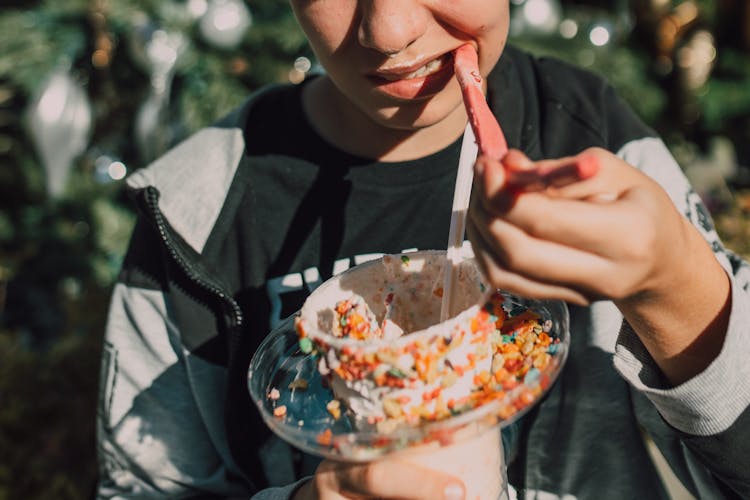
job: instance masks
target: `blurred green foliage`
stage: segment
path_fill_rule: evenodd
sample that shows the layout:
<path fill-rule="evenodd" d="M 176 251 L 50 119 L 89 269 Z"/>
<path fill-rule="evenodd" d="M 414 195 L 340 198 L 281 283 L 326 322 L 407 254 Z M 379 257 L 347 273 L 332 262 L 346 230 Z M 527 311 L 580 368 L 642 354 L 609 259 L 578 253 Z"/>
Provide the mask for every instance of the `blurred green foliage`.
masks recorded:
<path fill-rule="evenodd" d="M 296 57 L 311 54 L 286 2 L 275 0 L 255 0 L 246 3 L 254 21 L 237 47 L 229 50 L 214 46 L 199 33 L 198 21 L 187 0 L 45 0 L 7 2 L 0 10 L 0 242 L 0 499 L 76 499 L 92 497 L 96 476 L 95 453 L 95 422 L 100 350 L 108 300 L 136 217 L 119 181 L 104 177 L 97 163 L 104 156 L 124 163 L 131 172 L 149 162 L 136 147 L 134 117 L 151 90 L 149 70 L 134 50 L 140 26 L 182 32 L 190 42 L 171 84 L 168 124 L 170 145 L 228 112 L 260 85 L 286 79 Z M 75 160 L 63 195 L 52 199 L 46 191 L 46 176 L 28 133 L 28 105 L 53 70 L 66 67 L 71 78 L 85 89 L 94 114 L 88 149 Z M 107 48 L 107 64 L 96 64 L 93 53 L 103 46 Z"/>

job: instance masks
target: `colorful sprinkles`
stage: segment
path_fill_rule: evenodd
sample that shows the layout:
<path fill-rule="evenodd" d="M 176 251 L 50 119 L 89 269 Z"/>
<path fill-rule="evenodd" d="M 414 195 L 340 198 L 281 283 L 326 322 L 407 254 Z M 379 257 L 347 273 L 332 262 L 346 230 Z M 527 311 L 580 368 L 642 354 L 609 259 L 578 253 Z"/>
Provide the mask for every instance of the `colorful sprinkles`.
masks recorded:
<path fill-rule="evenodd" d="M 338 337 L 350 337 L 359 340 L 366 340 L 382 337 L 382 332 L 375 321 L 369 317 L 368 311 L 364 302 L 360 299 L 353 298 L 340 301 L 336 304 L 335 309 L 337 320 L 334 335 Z"/>
<path fill-rule="evenodd" d="M 458 329 L 444 336 L 436 335 L 429 339 L 418 337 L 413 342 L 380 343 L 376 350 L 367 350 L 367 344 L 345 346 L 337 351 L 307 337 L 300 322 L 296 322 L 301 351 L 319 355 L 318 370 L 326 379 L 338 378 L 346 382 L 369 381 L 376 390 L 384 389 L 382 400 L 382 415 L 367 415 L 367 423 L 376 426 L 379 432 L 388 433 L 401 426 L 441 420 L 495 401 L 501 401 L 500 418 L 506 419 L 533 403 L 549 385 L 550 379 L 547 373 L 560 342 L 551 336 L 552 321 L 542 321 L 538 313 L 523 307 L 514 307 L 509 311 L 503 308 L 504 297 L 498 292 L 468 322 L 465 329 Z M 336 319 L 334 336 L 365 340 L 381 338 L 380 330 L 371 314 L 355 299 L 346 299 L 335 304 Z M 334 419 L 339 419 L 345 404 L 335 399 L 329 402 L 326 409 Z M 322 435 L 318 441 L 322 444 L 330 440 L 330 435 Z"/>

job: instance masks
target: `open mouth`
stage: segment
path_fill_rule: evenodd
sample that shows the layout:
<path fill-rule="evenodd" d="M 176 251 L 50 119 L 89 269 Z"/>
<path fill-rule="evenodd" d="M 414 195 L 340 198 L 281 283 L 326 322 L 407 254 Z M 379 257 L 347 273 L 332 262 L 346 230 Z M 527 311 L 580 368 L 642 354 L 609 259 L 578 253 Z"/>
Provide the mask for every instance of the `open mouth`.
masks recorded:
<path fill-rule="evenodd" d="M 415 65 L 396 67 L 381 70 L 369 76 L 370 80 L 374 83 L 374 89 L 379 93 L 384 94 L 392 98 L 409 100 L 427 98 L 440 92 L 448 83 L 453 75 L 452 53 L 450 52 L 436 58 L 431 59 L 420 66 Z"/>
<path fill-rule="evenodd" d="M 449 52 L 440 57 L 431 60 L 425 64 L 413 71 L 404 73 L 390 72 L 378 73 L 378 77 L 388 81 L 407 80 L 426 77 L 437 73 L 450 63 L 451 56 Z"/>

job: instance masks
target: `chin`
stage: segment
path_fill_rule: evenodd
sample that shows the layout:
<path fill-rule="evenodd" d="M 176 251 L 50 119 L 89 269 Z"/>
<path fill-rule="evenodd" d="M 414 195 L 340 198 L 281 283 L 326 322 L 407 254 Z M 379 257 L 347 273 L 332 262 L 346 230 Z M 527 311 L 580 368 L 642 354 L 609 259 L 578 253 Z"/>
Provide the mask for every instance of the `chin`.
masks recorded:
<path fill-rule="evenodd" d="M 463 105 L 459 94 L 455 96 L 448 95 L 444 96 L 440 95 L 427 101 L 410 103 L 396 107 L 380 108 L 370 113 L 370 117 L 378 124 L 385 127 L 398 130 L 420 130 L 441 124 L 445 120 L 449 119 L 456 110 Z"/>

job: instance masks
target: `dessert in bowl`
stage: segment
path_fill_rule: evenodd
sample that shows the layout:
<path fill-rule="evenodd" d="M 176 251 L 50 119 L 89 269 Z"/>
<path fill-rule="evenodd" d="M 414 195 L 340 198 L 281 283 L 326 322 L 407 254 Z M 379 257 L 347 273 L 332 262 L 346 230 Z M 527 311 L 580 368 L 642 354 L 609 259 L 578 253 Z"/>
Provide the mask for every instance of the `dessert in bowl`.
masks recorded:
<path fill-rule="evenodd" d="M 500 292 L 489 290 L 473 260 L 465 260 L 459 264 L 455 306 L 458 314 L 439 323 L 445 252 L 436 251 L 391 255 L 363 264 L 329 280 L 311 294 L 294 321 L 302 349 L 316 355 L 319 373 L 327 380 L 338 403 L 333 406 L 345 412 L 358 429 L 391 432 L 400 427 L 444 420 L 491 403 L 497 404 L 498 416 L 505 421 L 537 400 L 547 387 L 564 354 L 567 329 L 565 307 L 558 303 L 557 316 L 550 309 L 552 302 L 541 308 L 527 305 Z"/>
<path fill-rule="evenodd" d="M 463 477 L 470 498 L 506 498 L 506 487 L 501 428 L 513 422 L 541 399 L 558 375 L 567 356 L 569 341 L 569 319 L 566 305 L 559 301 L 531 300 L 488 288 L 472 258 L 460 262 L 456 284 L 455 314 L 446 321 L 439 322 L 446 251 L 423 251 L 386 256 L 357 266 L 331 278 L 310 294 L 300 311 L 265 339 L 250 362 L 249 389 L 266 423 L 278 435 L 300 449 L 337 460 L 370 461 L 398 451 L 410 461 Z"/>

